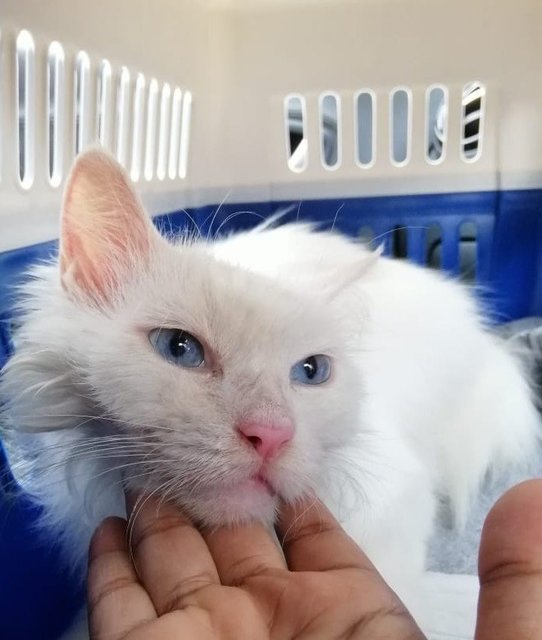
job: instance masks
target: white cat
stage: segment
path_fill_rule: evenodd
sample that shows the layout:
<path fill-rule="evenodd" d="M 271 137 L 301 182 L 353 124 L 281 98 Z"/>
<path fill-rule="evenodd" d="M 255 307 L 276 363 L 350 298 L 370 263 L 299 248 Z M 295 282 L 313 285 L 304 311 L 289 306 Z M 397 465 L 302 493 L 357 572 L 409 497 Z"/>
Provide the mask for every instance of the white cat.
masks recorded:
<path fill-rule="evenodd" d="M 84 556 L 90 533 L 103 516 L 122 512 L 121 480 L 182 504 L 194 519 L 208 525 L 258 518 L 272 522 L 279 497 L 292 502 L 312 488 L 322 496 L 408 605 L 416 607 L 416 577 L 423 569 L 425 545 L 432 529 L 438 495 L 449 495 L 460 523 L 481 480 L 490 467 L 528 459 L 536 441 L 539 421 L 526 380 L 514 358 L 485 329 L 472 299 L 462 287 L 428 270 L 384 258 L 337 234 L 315 232 L 305 225 L 265 226 L 215 242 L 197 239 L 169 243 L 155 231 L 118 164 L 94 150 L 79 158 L 69 180 L 63 207 L 59 263 L 38 267 L 24 290 L 23 323 L 16 336 L 16 351 L 3 372 L 0 390 L 6 406 L 2 417 L 14 471 L 24 488 L 46 507 L 46 524 L 63 536 L 75 562 Z"/>

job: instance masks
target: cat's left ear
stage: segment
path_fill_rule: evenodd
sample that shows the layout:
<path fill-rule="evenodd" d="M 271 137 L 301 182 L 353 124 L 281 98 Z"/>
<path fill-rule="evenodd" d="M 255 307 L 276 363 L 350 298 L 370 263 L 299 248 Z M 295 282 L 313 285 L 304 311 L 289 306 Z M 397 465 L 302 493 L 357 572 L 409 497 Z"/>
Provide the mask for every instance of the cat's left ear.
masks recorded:
<path fill-rule="evenodd" d="M 79 156 L 69 177 L 65 191 L 61 222 L 60 255 L 61 284 L 69 294 L 101 307 L 109 305 L 117 298 L 123 283 L 137 270 L 146 267 L 154 249 L 162 240 L 142 206 L 123 169 L 113 158 L 101 151 L 93 150 Z"/>

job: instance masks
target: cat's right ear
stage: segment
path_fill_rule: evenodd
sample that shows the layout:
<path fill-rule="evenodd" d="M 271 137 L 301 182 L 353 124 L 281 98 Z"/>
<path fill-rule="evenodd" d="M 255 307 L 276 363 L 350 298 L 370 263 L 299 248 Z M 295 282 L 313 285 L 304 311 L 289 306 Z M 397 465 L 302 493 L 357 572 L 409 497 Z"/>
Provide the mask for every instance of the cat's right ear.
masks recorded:
<path fill-rule="evenodd" d="M 331 302 L 339 294 L 368 274 L 377 263 L 383 254 L 384 246 L 382 245 L 351 264 L 338 266 L 327 274 L 326 282 L 321 284 L 320 289 L 321 294 L 327 302 Z"/>
<path fill-rule="evenodd" d="M 117 298 L 122 285 L 134 272 L 146 266 L 154 249 L 162 240 L 145 212 L 122 167 L 106 153 L 97 150 L 93 150 L 79 156 L 70 175 L 65 189 L 61 222 L 60 253 L 60 266 L 62 287 L 71 295 L 100 307 L 109 306 Z"/>

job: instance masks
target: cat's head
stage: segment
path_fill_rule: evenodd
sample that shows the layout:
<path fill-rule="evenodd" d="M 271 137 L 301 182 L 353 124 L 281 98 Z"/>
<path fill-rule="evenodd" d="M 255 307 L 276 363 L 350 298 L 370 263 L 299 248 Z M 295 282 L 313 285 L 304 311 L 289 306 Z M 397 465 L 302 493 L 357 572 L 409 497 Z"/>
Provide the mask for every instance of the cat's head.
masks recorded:
<path fill-rule="evenodd" d="M 29 429 L 86 428 L 85 415 L 103 417 L 112 435 L 101 449 L 104 458 L 111 457 L 111 466 L 123 466 L 127 482 L 156 491 L 179 502 L 197 519 L 209 524 L 253 518 L 272 519 L 279 498 L 292 501 L 316 486 L 328 451 L 347 441 L 354 431 L 361 386 L 353 352 L 339 314 L 323 288 L 294 288 L 214 257 L 211 245 L 205 241 L 171 242 L 158 235 L 119 166 L 101 152 L 89 152 L 77 160 L 64 196 L 59 264 L 43 269 L 40 277 L 29 285 L 29 310 L 18 338 L 18 351 L 4 373 L 3 392 L 12 396 L 8 405 L 14 425 Z M 92 455 L 100 455 L 100 447 L 85 449 Z"/>

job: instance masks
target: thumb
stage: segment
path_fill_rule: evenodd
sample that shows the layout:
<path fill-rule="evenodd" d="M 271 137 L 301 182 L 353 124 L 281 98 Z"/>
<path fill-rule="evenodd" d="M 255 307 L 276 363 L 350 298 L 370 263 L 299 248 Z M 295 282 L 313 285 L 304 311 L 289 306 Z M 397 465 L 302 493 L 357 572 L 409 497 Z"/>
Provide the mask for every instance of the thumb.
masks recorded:
<path fill-rule="evenodd" d="M 524 640 L 542 637 L 542 480 L 532 480 L 518 485 L 505 494 L 493 507 L 486 520 L 483 530 L 479 558 L 480 592 L 478 607 L 478 619 L 475 638 L 479 640 Z"/>

